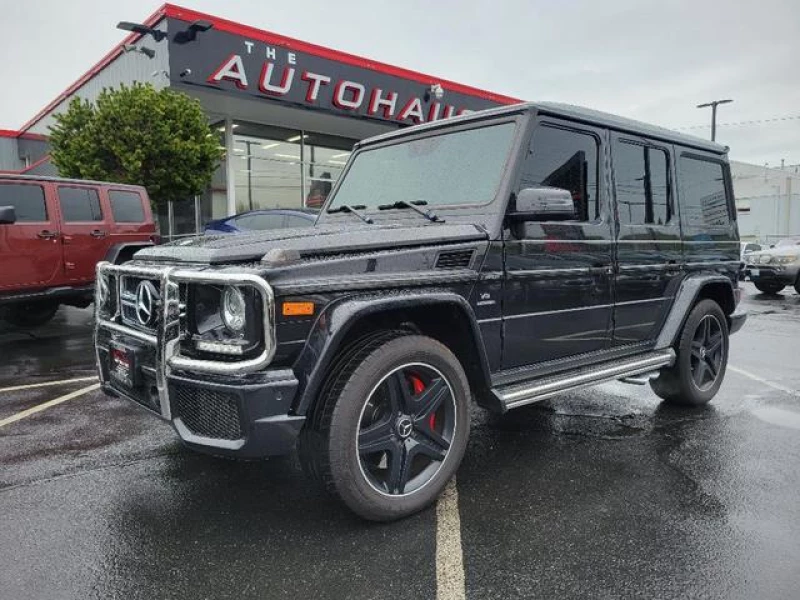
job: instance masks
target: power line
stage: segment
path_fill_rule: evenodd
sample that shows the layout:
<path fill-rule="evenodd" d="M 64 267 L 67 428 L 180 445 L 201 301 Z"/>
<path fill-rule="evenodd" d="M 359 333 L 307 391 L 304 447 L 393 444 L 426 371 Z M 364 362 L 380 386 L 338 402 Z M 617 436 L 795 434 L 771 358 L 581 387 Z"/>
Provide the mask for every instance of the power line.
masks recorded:
<path fill-rule="evenodd" d="M 795 120 L 800 119 L 800 115 L 791 115 L 789 116 L 777 117 L 764 119 L 740 121 L 740 122 L 719 123 L 716 127 L 727 126 L 740 126 L 757 124 Z M 678 130 L 708 129 L 712 125 L 693 125 L 695 126 L 674 127 L 671 129 Z"/>

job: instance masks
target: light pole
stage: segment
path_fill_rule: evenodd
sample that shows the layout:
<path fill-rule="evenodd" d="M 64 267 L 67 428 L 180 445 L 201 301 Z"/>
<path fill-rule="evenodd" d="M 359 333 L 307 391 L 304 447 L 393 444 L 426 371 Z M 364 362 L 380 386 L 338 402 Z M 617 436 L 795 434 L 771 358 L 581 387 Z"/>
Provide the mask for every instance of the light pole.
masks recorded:
<path fill-rule="evenodd" d="M 716 133 L 716 122 L 717 106 L 721 104 L 726 104 L 734 101 L 731 99 L 723 99 L 697 105 L 697 108 L 701 108 L 712 107 L 711 137 L 711 141 L 715 141 Z"/>

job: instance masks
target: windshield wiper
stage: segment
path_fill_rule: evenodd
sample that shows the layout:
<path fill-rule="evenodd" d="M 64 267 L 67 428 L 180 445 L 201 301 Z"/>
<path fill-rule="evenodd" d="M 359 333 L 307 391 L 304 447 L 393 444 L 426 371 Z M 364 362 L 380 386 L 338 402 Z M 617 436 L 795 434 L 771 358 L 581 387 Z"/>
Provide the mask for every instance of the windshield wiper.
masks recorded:
<path fill-rule="evenodd" d="M 369 224 L 373 224 L 373 219 L 359 211 L 366 209 L 366 205 L 349 205 L 343 204 L 336 207 L 327 209 L 327 213 L 332 214 L 330 213 L 344 212 L 352 214 L 356 216 L 366 223 Z"/>
<path fill-rule="evenodd" d="M 390 204 L 384 204 L 377 207 L 380 210 L 398 209 L 407 208 L 413 210 L 427 219 L 433 222 L 444 222 L 444 220 L 430 210 L 424 210 L 417 207 L 427 205 L 427 201 L 422 200 L 410 202 L 404 200 L 400 200 Z"/>

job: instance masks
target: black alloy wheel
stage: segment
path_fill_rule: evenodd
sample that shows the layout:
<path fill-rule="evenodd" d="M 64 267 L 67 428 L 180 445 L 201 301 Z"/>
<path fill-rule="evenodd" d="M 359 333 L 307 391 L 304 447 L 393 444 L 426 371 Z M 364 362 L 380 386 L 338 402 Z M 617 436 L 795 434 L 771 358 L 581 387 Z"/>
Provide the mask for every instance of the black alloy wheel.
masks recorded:
<path fill-rule="evenodd" d="M 429 364 L 412 363 L 397 368 L 383 377 L 364 404 L 359 421 L 357 452 L 362 474 L 376 491 L 389 495 L 401 495 L 414 492 L 431 481 L 447 456 L 455 432 L 457 409 L 451 385 L 439 371 Z"/>
<path fill-rule="evenodd" d="M 368 520 L 389 521 L 408 516 L 432 504 L 455 473 L 464 455 L 469 435 L 471 391 L 461 363 L 451 350 L 435 339 L 402 331 L 384 331 L 371 334 L 345 348 L 335 362 L 300 435 L 299 454 L 304 471 L 341 499 L 348 508 Z"/>
<path fill-rule="evenodd" d="M 727 365 L 729 347 L 728 340 L 728 321 L 719 304 L 710 299 L 703 299 L 697 303 L 690 312 L 674 346 L 676 357 L 673 366 L 661 368 L 659 376 L 650 382 L 653 391 L 667 402 L 680 405 L 699 406 L 707 403 L 716 395 L 723 381 Z"/>
<path fill-rule="evenodd" d="M 725 353 L 725 340 L 721 324 L 714 314 L 706 314 L 700 321 L 695 332 L 691 347 L 691 354 L 690 358 L 692 378 L 699 391 L 705 391 L 711 388 L 719 375 Z"/>

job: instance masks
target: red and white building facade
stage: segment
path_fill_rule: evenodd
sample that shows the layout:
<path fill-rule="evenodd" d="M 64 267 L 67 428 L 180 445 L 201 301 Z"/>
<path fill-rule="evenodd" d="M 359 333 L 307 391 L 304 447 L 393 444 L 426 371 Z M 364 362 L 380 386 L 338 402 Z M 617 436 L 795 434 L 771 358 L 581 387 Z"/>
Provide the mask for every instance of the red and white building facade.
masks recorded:
<path fill-rule="evenodd" d="M 193 233 L 208 220 L 255 208 L 295 208 L 319 206 L 338 177 L 355 141 L 401 127 L 515 102 L 519 100 L 294 39 L 166 3 L 143 23 L 167 35 L 157 42 L 151 34 L 129 36 L 18 131 L 0 130 L 0 170 L 33 174 L 57 174 L 48 157 L 47 135 L 55 113 L 63 111 L 74 96 L 94 100 L 102 89 L 139 81 L 183 91 L 199 100 L 227 152 L 210 188 L 202 197 L 174 205 L 162 218 L 162 231 L 168 221 L 171 234 Z M 211 28 L 201 32 L 190 26 L 198 22 Z M 155 51 L 154 57 L 133 48 Z"/>

